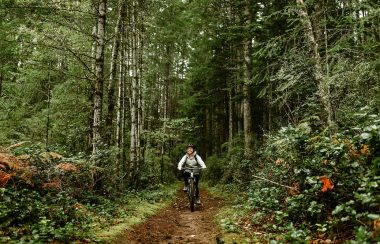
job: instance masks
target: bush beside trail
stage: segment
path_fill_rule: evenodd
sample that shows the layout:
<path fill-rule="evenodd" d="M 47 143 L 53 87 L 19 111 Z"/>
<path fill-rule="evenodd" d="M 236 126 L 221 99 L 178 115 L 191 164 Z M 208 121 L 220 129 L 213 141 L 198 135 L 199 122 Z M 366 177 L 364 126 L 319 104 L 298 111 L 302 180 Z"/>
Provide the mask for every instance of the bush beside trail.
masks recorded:
<path fill-rule="evenodd" d="M 237 212 L 242 211 L 246 212 L 241 216 L 237 215 L 224 222 L 236 223 L 235 228 L 228 225 L 228 229 L 269 233 L 267 240 L 273 239 L 272 243 L 283 242 L 319 243 L 321 241 L 360 243 L 372 243 L 380 241 L 380 216 L 379 212 L 380 194 L 380 116 L 371 113 L 364 109 L 359 113 L 353 114 L 345 127 L 324 130 L 314 126 L 309 120 L 294 126 L 283 127 L 277 134 L 267 136 L 260 150 L 255 153 L 256 157 L 253 161 L 243 159 L 243 153 L 237 145 L 232 153 L 222 160 L 212 159 L 210 167 L 217 168 L 218 175 L 208 174 L 216 183 L 217 178 L 230 185 L 230 191 L 246 192 L 235 198 L 235 208 Z"/>
<path fill-rule="evenodd" d="M 35 243 L 58 241 L 65 242 L 80 240 L 86 242 L 100 241 L 96 234 L 97 231 L 114 224 L 121 219 L 135 214 L 136 202 L 161 202 L 168 198 L 172 193 L 168 193 L 161 185 L 149 186 L 144 190 L 125 189 L 122 191 L 112 187 L 114 178 L 109 177 L 112 172 L 112 168 L 106 169 L 94 165 L 94 161 L 86 156 L 77 156 L 68 158 L 56 152 L 47 152 L 40 149 L 36 146 L 24 147 L 16 148 L 3 148 L 0 153 L 0 243 L 18 243 L 22 242 Z M 97 180 L 102 180 L 102 185 L 97 184 Z M 113 180 L 104 181 L 108 178 Z"/>

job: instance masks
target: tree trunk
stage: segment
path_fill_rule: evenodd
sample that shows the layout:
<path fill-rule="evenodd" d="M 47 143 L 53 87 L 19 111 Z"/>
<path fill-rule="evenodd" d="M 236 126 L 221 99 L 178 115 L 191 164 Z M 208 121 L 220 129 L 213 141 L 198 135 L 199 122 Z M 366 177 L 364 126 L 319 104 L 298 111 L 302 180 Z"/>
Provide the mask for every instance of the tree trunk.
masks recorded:
<path fill-rule="evenodd" d="M 108 88 L 108 107 L 107 114 L 105 120 L 105 141 L 109 146 L 112 141 L 112 125 L 114 113 L 115 105 L 114 99 L 115 91 L 115 86 L 117 79 L 116 75 L 117 67 L 117 63 L 121 40 L 122 24 L 124 12 L 125 1 L 119 0 L 119 5 L 118 3 L 119 8 L 117 21 L 115 29 L 115 33 L 113 46 L 111 60 L 110 70 L 110 74 Z"/>
<path fill-rule="evenodd" d="M 137 5 L 136 1 L 133 1 L 132 12 L 131 16 L 132 20 L 132 25 L 131 48 L 131 60 L 132 64 L 131 66 L 132 70 L 131 89 L 131 106 L 130 110 L 131 114 L 131 133 L 130 156 L 130 179 L 134 180 L 137 171 L 138 165 L 140 159 L 139 150 L 139 95 L 139 61 L 138 44 L 137 11 Z"/>
<path fill-rule="evenodd" d="M 95 58 L 95 54 L 97 47 L 97 24 L 95 24 L 92 29 L 92 33 L 91 35 L 93 39 L 93 42 L 91 48 L 91 57 L 95 60 L 96 56 Z M 94 75 L 95 71 L 95 67 L 96 63 L 94 61 L 91 66 L 91 70 L 93 73 Z"/>
<path fill-rule="evenodd" d="M 211 118 L 211 113 L 209 107 L 210 106 L 206 106 L 205 111 L 205 133 L 207 137 L 207 138 L 211 138 L 211 132 L 212 122 L 210 116 Z M 206 157 L 211 156 L 212 154 L 212 139 L 210 142 L 206 144 Z"/>
<path fill-rule="evenodd" d="M 125 128 L 129 127 L 129 138 L 125 138 L 125 143 L 128 139 L 129 143 L 129 150 L 125 150 L 124 156 L 126 164 L 125 165 L 126 177 L 125 179 L 129 182 L 131 178 L 133 166 L 134 154 L 133 150 L 134 145 L 133 131 L 134 117 L 133 117 L 135 113 L 132 110 L 133 94 L 132 84 L 133 86 L 133 42 L 133 34 L 134 30 L 132 24 L 132 20 L 133 10 L 132 6 L 128 4 L 126 10 L 126 14 L 127 22 L 125 28 L 125 47 L 126 63 L 125 70 L 126 74 L 125 79 L 126 79 L 125 88 L 125 95 L 124 116 L 129 118 L 128 125 L 126 119 L 124 119 L 124 130 L 128 130 Z M 128 107 L 126 103 L 128 103 Z M 129 153 L 126 152 L 129 151 Z"/>
<path fill-rule="evenodd" d="M 233 145 L 233 129 L 234 131 L 233 114 L 234 109 L 233 100 L 233 88 L 232 86 L 229 90 L 229 102 L 228 106 L 229 120 L 229 129 L 228 146 L 228 152 L 231 152 Z"/>
<path fill-rule="evenodd" d="M 93 148 L 92 153 L 94 154 L 98 151 L 101 140 L 101 128 L 102 112 L 103 94 L 104 72 L 104 58 L 105 38 L 106 16 L 106 9 L 107 0 L 102 0 L 99 2 L 98 11 L 97 33 L 96 37 L 97 43 L 95 54 L 95 83 L 94 100 L 93 129 L 93 136 L 92 140 Z"/>
<path fill-rule="evenodd" d="M 49 142 L 50 124 L 50 115 L 51 97 L 51 77 L 52 63 L 50 60 L 49 67 L 48 75 L 47 92 L 47 109 L 46 126 L 46 142 L 45 147 L 46 151 L 49 151 Z"/>
<path fill-rule="evenodd" d="M 123 119 L 123 111 L 125 110 L 124 106 L 125 92 L 125 54 L 123 44 L 123 34 L 120 39 L 121 45 L 120 51 L 119 74 L 118 84 L 117 105 L 116 128 L 115 138 L 117 151 L 117 165 L 118 173 L 121 177 L 121 172 L 123 172 L 123 167 L 124 163 L 122 155 L 123 155 L 123 140 L 124 136 L 123 123 L 124 123 Z"/>
<path fill-rule="evenodd" d="M 273 88 L 271 83 L 270 85 L 269 97 L 268 106 L 268 130 L 269 134 L 271 134 L 273 129 L 272 130 L 273 126 L 273 110 L 272 106 L 273 98 Z"/>
<path fill-rule="evenodd" d="M 321 58 L 318 51 L 318 44 L 315 38 L 311 21 L 307 11 L 306 5 L 303 0 L 295 0 L 299 5 L 298 13 L 303 24 L 305 33 L 305 36 L 309 43 L 309 48 L 311 53 L 311 57 L 314 62 L 314 79 L 316 80 L 318 89 L 318 94 L 320 98 L 322 106 L 327 114 L 327 122 L 330 127 L 333 123 L 333 120 L 331 103 L 330 98 L 330 88 L 327 79 L 323 75 L 321 62 Z"/>
<path fill-rule="evenodd" d="M 253 146 L 252 116 L 250 100 L 251 100 L 251 89 L 250 85 L 252 78 L 252 39 L 249 31 L 247 31 L 244 43 L 244 77 L 243 92 L 244 96 L 243 105 L 244 127 L 244 137 L 245 141 L 244 148 L 244 156 L 248 159 L 252 157 Z M 252 21 L 252 15 L 249 6 L 248 2 L 245 3 L 245 9 L 244 13 L 246 18 L 246 28 L 249 29 Z"/>
<path fill-rule="evenodd" d="M 90 133 L 88 133 L 87 146 L 87 150 L 92 150 L 93 144 L 93 132 L 94 114 L 94 110 L 92 110 L 89 115 L 88 118 L 88 124 L 90 129 Z M 91 56 L 93 60 L 95 60 L 95 55 L 97 44 L 96 36 L 97 32 L 97 25 L 94 25 L 92 29 L 92 35 L 93 41 L 91 49 Z M 93 80 L 91 80 L 90 85 L 89 93 L 88 96 L 89 102 L 91 107 L 94 107 L 94 91 L 95 89 Z M 91 66 L 92 77 L 94 77 L 95 69 L 95 61 L 94 61 Z"/>
<path fill-rule="evenodd" d="M 143 94 L 145 87 L 143 80 L 143 53 L 144 43 L 143 34 L 144 30 L 143 21 L 144 1 L 137 1 L 139 9 L 136 12 L 138 13 L 137 20 L 137 31 L 138 35 L 137 36 L 138 54 L 137 58 L 138 76 L 138 155 L 139 153 L 138 161 L 139 163 L 137 169 L 139 173 L 140 168 L 142 168 L 144 163 L 144 158 L 145 148 L 143 135 L 144 127 L 144 98 Z"/>
<path fill-rule="evenodd" d="M 161 90 L 161 109 L 159 109 L 163 112 L 160 114 L 164 117 L 161 118 L 164 120 L 163 125 L 163 133 L 165 136 L 168 114 L 168 104 L 169 94 L 168 93 L 170 81 L 171 64 L 170 59 L 170 48 L 167 44 L 165 47 L 166 60 L 165 65 L 165 72 Z M 161 173 L 160 172 L 161 179 L 161 183 L 165 182 L 164 181 L 163 175 L 164 169 L 164 163 L 163 158 L 164 160 L 165 147 L 166 143 L 165 142 L 165 137 L 163 137 L 161 144 L 161 163 L 160 167 Z"/>
<path fill-rule="evenodd" d="M 143 62 L 142 64 L 143 50 L 143 18 L 142 20 L 143 12 L 143 2 L 139 1 L 132 1 L 131 25 L 132 32 L 131 41 L 131 69 L 132 73 L 131 86 L 131 97 L 130 101 L 131 117 L 131 129 L 130 162 L 130 167 L 129 180 L 135 180 L 136 187 L 139 183 L 137 181 L 140 170 L 143 166 L 144 160 L 144 141 L 142 135 L 144 128 L 144 99 L 143 94 L 144 86 L 142 76 Z"/>

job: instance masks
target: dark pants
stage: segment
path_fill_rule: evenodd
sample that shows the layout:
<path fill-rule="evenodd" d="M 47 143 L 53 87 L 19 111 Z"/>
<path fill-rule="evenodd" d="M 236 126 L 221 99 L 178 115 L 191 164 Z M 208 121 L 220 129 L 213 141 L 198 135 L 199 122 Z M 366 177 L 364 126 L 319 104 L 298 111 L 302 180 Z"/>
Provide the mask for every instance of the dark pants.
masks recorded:
<path fill-rule="evenodd" d="M 199 174 L 195 175 L 194 175 L 195 191 L 195 195 L 198 199 L 199 195 L 199 190 L 198 186 L 199 180 L 200 179 Z M 186 186 L 188 186 L 188 180 L 190 176 L 190 173 L 188 172 L 184 172 L 184 181 Z"/>

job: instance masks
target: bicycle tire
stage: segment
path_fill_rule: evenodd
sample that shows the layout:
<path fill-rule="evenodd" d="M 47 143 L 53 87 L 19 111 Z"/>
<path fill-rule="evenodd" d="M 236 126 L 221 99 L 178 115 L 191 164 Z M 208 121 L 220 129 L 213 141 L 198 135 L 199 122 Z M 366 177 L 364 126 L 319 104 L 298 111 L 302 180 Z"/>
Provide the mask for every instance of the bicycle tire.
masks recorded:
<path fill-rule="evenodd" d="M 194 182 L 194 178 L 191 178 L 190 181 L 189 185 L 189 189 L 188 194 L 189 192 L 189 198 L 190 208 L 191 212 L 194 212 L 195 204 L 195 194 L 194 189 L 195 191 Z"/>

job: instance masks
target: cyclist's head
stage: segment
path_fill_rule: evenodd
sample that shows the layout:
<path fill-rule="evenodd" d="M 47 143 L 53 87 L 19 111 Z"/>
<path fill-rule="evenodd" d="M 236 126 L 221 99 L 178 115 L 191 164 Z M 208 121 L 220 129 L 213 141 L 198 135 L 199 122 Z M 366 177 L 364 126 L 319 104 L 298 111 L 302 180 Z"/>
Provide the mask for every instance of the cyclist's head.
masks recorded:
<path fill-rule="evenodd" d="M 188 144 L 187 147 L 187 152 L 188 154 L 192 154 L 193 153 L 195 149 L 195 145 L 193 144 Z"/>
<path fill-rule="evenodd" d="M 188 144 L 187 146 L 187 150 L 188 148 L 192 148 L 195 149 L 195 145 L 193 144 Z"/>

